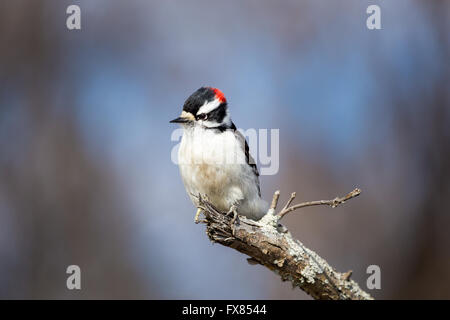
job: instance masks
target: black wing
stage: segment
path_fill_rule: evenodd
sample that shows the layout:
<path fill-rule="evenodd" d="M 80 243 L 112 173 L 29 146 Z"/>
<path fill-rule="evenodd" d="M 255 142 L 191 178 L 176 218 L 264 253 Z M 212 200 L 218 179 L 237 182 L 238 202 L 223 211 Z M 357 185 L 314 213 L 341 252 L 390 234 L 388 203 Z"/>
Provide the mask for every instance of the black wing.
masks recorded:
<path fill-rule="evenodd" d="M 240 141 L 244 150 L 246 159 L 246 163 L 251 167 L 253 172 L 255 175 L 255 179 L 257 186 L 259 196 L 261 197 L 260 187 L 259 178 L 259 174 L 256 163 L 250 153 L 248 144 L 245 138 L 240 131 L 236 129 L 236 127 L 233 122 L 230 128 L 234 130 L 236 136 Z"/>

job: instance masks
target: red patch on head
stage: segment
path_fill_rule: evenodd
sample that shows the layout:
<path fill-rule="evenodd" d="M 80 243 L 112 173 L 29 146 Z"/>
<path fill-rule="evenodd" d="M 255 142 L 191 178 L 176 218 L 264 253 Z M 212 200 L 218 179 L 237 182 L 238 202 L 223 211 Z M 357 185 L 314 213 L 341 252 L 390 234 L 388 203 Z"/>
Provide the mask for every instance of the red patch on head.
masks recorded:
<path fill-rule="evenodd" d="M 223 93 L 223 92 L 216 88 L 210 88 L 214 91 L 216 99 L 217 99 L 222 103 L 226 102 L 226 99 Z"/>

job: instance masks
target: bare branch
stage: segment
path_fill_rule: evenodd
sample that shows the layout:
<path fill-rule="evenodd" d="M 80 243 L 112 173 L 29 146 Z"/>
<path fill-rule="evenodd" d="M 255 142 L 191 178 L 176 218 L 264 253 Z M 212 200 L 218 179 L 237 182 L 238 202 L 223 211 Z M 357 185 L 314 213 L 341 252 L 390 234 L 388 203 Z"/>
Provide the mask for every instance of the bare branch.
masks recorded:
<path fill-rule="evenodd" d="M 247 260 L 250 264 L 261 264 L 281 276 L 282 281 L 290 281 L 294 287 L 298 287 L 316 299 L 343 300 L 351 299 L 360 300 L 369 300 L 373 299 L 370 295 L 360 289 L 357 283 L 350 279 L 351 272 L 339 273 L 313 251 L 307 248 L 299 241 L 293 238 L 287 230 L 281 232 L 278 223 L 280 216 L 271 213 L 277 204 L 279 193 L 275 192 L 273 199 L 271 209 L 261 220 L 255 221 L 242 216 L 233 223 L 230 215 L 220 212 L 203 197 L 199 197 L 199 206 L 204 212 L 206 219 L 206 232 L 211 241 L 215 242 L 234 249 L 249 256 Z M 350 194 L 345 197 L 332 200 L 336 205 L 355 196 Z M 295 196 L 294 192 L 285 207 L 289 207 Z"/>
<path fill-rule="evenodd" d="M 359 188 L 357 188 L 343 197 L 337 197 L 331 200 L 322 200 L 305 202 L 289 207 L 288 207 L 292 201 L 295 196 L 294 192 L 287 204 L 281 211 L 278 215 L 280 220 L 282 218 L 288 213 L 304 207 L 322 205 L 326 205 L 330 206 L 334 208 L 348 200 L 360 195 L 361 191 Z"/>

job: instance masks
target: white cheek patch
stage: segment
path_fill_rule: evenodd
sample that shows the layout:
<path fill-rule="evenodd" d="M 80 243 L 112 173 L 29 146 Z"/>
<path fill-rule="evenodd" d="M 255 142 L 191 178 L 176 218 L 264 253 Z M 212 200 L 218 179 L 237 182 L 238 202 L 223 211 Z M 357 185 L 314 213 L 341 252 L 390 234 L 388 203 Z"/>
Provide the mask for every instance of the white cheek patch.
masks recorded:
<path fill-rule="evenodd" d="M 200 120 L 199 123 L 204 126 L 210 128 L 212 128 L 220 126 L 220 124 L 214 121 L 204 120 Z"/>
<path fill-rule="evenodd" d="M 209 102 L 207 101 L 205 102 L 203 106 L 200 107 L 197 113 L 197 115 L 202 114 L 202 113 L 206 114 L 217 108 L 221 103 L 221 101 L 217 99 L 213 99 L 215 100 Z"/>

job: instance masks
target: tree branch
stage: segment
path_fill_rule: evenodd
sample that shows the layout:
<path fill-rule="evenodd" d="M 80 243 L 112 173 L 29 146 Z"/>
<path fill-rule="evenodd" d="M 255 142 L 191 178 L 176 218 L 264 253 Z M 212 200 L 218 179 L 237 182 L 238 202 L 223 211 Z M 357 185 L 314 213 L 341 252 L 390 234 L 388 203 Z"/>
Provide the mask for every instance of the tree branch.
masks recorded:
<path fill-rule="evenodd" d="M 331 200 L 322 200 L 305 202 L 289 207 L 290 204 L 294 199 L 296 195 L 294 191 L 291 196 L 291 197 L 286 205 L 279 214 L 280 219 L 290 212 L 304 207 L 322 205 L 328 205 L 334 208 L 348 200 L 357 196 L 360 195 L 361 191 L 359 188 L 357 188 L 343 197 L 337 197 Z"/>
<path fill-rule="evenodd" d="M 279 190 L 275 193 L 268 213 L 260 221 L 255 221 L 242 216 L 232 223 L 233 218 L 229 215 L 218 211 L 205 197 L 198 197 L 199 207 L 205 215 L 206 232 L 211 241 L 216 242 L 250 256 L 248 260 L 250 264 L 261 264 L 281 276 L 282 281 L 290 281 L 294 287 L 298 287 L 315 299 L 344 300 L 352 299 L 359 300 L 369 300 L 373 299 L 369 294 L 360 289 L 357 283 L 350 279 L 351 271 L 344 273 L 339 273 L 313 251 L 307 248 L 299 241 L 293 238 L 291 234 L 284 227 L 279 224 L 279 220 L 287 213 L 302 207 L 313 205 L 326 204 L 333 207 L 360 194 L 360 189 L 356 189 L 345 197 L 324 201 L 316 201 L 304 203 L 289 207 L 295 196 L 294 192 L 288 202 L 277 216 L 275 211 L 279 197 Z"/>

